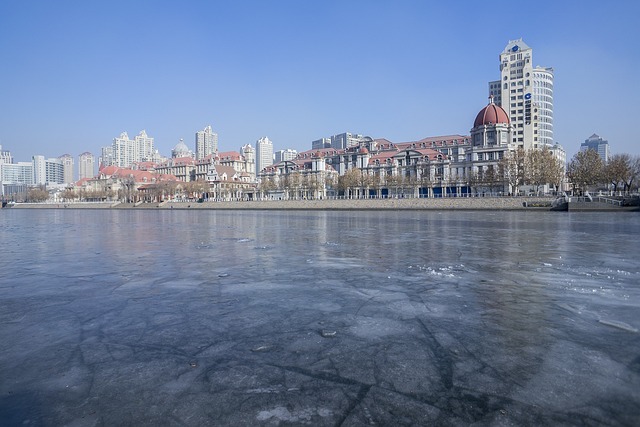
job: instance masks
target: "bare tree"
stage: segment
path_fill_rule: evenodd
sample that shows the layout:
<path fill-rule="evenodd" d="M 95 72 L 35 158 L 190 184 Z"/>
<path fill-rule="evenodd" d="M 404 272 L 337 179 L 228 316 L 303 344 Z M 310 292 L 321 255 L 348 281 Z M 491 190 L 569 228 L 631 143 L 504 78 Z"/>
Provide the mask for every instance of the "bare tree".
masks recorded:
<path fill-rule="evenodd" d="M 525 176 L 525 151 L 520 147 L 515 151 L 505 153 L 505 155 L 499 162 L 499 167 L 501 167 L 504 172 L 504 178 L 513 193 L 517 195 L 519 186 L 524 184 Z"/>
<path fill-rule="evenodd" d="M 543 149 L 541 150 L 530 150 L 525 153 L 525 183 L 535 186 L 536 192 L 539 192 L 539 187 L 543 185 L 550 184 L 555 186 L 559 186 L 562 179 L 562 175 L 563 167 L 561 163 L 553 154 L 550 150 Z"/>
<path fill-rule="evenodd" d="M 65 190 L 64 190 L 61 195 L 63 201 L 71 201 L 75 200 L 78 196 L 78 195 L 73 189 L 69 188 Z"/>
<path fill-rule="evenodd" d="M 338 189 L 346 196 L 350 198 L 353 196 L 353 190 L 358 187 L 360 180 L 360 170 L 356 168 L 352 168 L 347 170 L 344 175 L 340 176 L 338 180 Z"/>
<path fill-rule="evenodd" d="M 624 186 L 627 193 L 631 192 L 634 184 L 637 189 L 638 187 L 638 181 L 640 181 L 640 156 L 636 156 L 631 158 L 630 164 L 630 168 L 631 172 L 629 176 L 627 181 Z"/>
<path fill-rule="evenodd" d="M 589 187 L 599 183 L 602 181 L 603 169 L 603 161 L 595 150 L 588 149 L 588 150 L 577 152 L 568 164 L 567 175 L 575 188 L 583 191 L 587 191 Z"/>
<path fill-rule="evenodd" d="M 43 187 L 36 187 L 28 189 L 26 201 L 31 202 L 38 203 L 43 202 L 49 199 L 49 194 L 47 190 Z"/>
<path fill-rule="evenodd" d="M 619 187 L 626 188 L 626 184 L 630 179 L 633 172 L 632 159 L 630 155 L 626 154 L 617 154 L 611 156 L 604 168 L 604 179 L 613 186 L 614 193 L 618 191 Z"/>

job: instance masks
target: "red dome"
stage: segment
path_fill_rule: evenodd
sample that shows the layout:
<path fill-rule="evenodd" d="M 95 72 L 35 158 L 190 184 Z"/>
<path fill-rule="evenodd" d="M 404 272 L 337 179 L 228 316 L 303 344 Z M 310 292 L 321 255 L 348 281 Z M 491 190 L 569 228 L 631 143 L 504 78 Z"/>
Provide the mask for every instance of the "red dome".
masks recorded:
<path fill-rule="evenodd" d="M 509 124 L 510 122 L 509 118 L 505 110 L 493 103 L 493 100 L 491 99 L 490 103 L 479 112 L 474 122 L 474 128 L 479 126 L 492 124 L 496 124 L 500 123 Z"/>

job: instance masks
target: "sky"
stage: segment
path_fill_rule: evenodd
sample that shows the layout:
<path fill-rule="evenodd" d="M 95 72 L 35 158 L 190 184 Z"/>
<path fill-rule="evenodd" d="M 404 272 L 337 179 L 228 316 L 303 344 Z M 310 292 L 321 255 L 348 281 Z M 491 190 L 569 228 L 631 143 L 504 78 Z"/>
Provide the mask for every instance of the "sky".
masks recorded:
<path fill-rule="evenodd" d="M 98 156 L 124 130 L 131 138 L 144 129 L 165 157 L 181 138 L 195 150 L 195 133 L 210 124 L 219 135 L 219 151 L 235 151 L 267 135 L 276 149 L 310 150 L 311 141 L 347 131 L 401 143 L 439 135 L 468 135 L 476 115 L 487 103 L 489 81 L 499 79 L 499 55 L 510 40 L 521 39 L 533 49 L 533 64 L 554 68 L 554 141 L 563 145 L 569 158 L 577 152 L 581 143 L 595 133 L 609 141 L 611 153 L 640 154 L 637 124 L 640 119 L 640 28 L 636 22 L 640 12 L 640 1 L 538 0 L 525 8 L 519 2 L 330 0 L 208 1 L 119 0 L 71 1 L 0 0 L 0 146 L 12 152 L 15 161 L 29 161 L 34 154 L 55 157 L 68 153 L 76 157 L 87 150 Z"/>

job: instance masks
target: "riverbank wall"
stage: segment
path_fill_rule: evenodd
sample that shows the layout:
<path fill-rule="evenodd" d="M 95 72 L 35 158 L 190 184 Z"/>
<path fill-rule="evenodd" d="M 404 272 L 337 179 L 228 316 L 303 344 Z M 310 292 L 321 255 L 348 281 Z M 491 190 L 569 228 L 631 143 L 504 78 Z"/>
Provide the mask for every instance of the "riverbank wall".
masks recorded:
<path fill-rule="evenodd" d="M 23 209 L 27 208 L 44 209 L 142 209 L 241 210 L 540 210 L 550 210 L 552 199 L 547 197 L 475 197 L 473 198 L 433 198 L 371 199 L 334 199 L 312 200 L 269 200 L 251 201 L 195 202 L 171 202 L 134 204 L 118 203 L 66 203 L 62 204 L 42 203 L 20 203 L 13 205 L 13 208 Z"/>

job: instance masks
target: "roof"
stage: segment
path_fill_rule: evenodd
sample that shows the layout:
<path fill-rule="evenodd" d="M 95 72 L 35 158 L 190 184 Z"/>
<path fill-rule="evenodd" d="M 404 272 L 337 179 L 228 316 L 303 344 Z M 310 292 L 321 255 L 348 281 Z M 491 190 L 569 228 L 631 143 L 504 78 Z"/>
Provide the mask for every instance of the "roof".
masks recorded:
<path fill-rule="evenodd" d="M 474 128 L 485 125 L 492 125 L 501 123 L 506 124 L 510 123 L 509 117 L 503 108 L 493 103 L 493 99 L 491 97 L 489 104 L 482 109 L 478 114 L 474 122 Z"/>

